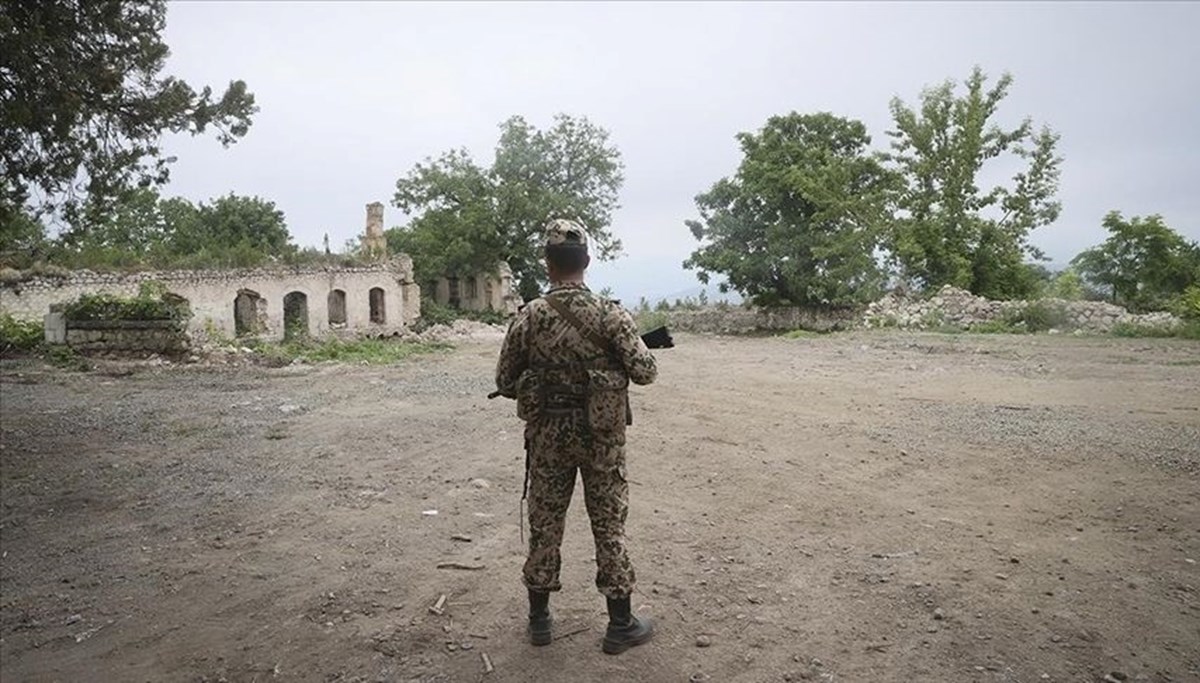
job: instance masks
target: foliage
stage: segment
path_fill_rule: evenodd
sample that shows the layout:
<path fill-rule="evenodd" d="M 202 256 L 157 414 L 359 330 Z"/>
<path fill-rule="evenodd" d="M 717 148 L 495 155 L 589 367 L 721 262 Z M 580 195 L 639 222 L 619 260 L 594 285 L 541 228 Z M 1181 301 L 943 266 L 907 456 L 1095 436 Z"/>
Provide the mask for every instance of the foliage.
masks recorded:
<path fill-rule="evenodd" d="M 721 285 L 722 293 L 732 287 L 760 306 L 842 307 L 873 300 L 883 280 L 873 255 L 886 220 L 888 199 L 893 177 L 868 150 L 870 139 L 863 124 L 826 113 L 807 115 L 794 113 L 770 118 L 759 132 L 737 135 L 744 157 L 733 178 L 723 178 L 695 199 L 701 218 L 686 223 L 701 246 L 683 263 L 684 267 L 697 270 L 700 281 L 707 284 L 712 273 L 722 273 L 729 282 Z"/>
<path fill-rule="evenodd" d="M 452 307 L 443 305 L 428 297 L 422 297 L 420 316 L 414 327 L 415 331 L 420 332 L 434 325 L 450 325 L 458 318 L 460 311 Z"/>
<path fill-rule="evenodd" d="M 638 328 L 639 332 L 643 334 L 650 331 L 670 324 L 670 318 L 665 312 L 661 311 L 640 310 L 634 313 L 634 318 Z"/>
<path fill-rule="evenodd" d="M 1027 243 L 1029 232 L 1056 220 L 1061 206 L 1056 200 L 1061 159 L 1056 154 L 1058 135 L 1044 127 L 1036 133 L 1029 119 L 1009 130 L 991 122 L 1001 101 L 1006 97 L 1013 78 L 1005 73 L 991 89 L 985 89 L 987 77 L 977 66 L 965 81 L 966 93 L 958 96 L 952 81 L 922 91 L 918 110 L 910 107 L 897 97 L 890 105 L 895 128 L 887 134 L 893 138 L 891 159 L 904 180 L 896 220 L 888 241 L 891 256 L 904 277 L 934 291 L 947 283 L 993 299 L 1021 298 L 1030 294 L 1036 283 L 1022 263 L 1026 256 L 1040 257 L 1040 253 Z M 983 190 L 977 184 L 987 161 L 1002 158 L 1007 152 L 1024 166 L 1008 183 Z"/>
<path fill-rule="evenodd" d="M 1009 309 L 1001 320 L 1009 325 L 1023 329 L 1029 332 L 1043 332 L 1052 329 L 1059 329 L 1069 324 L 1070 320 L 1068 312 L 1063 306 L 1046 301 L 1031 301 L 1022 306 Z"/>
<path fill-rule="evenodd" d="M 0 264 L 23 269 L 32 267 L 36 263 L 45 259 L 52 243 L 42 222 L 23 211 L 10 211 L 6 213 L 0 207 Z"/>
<path fill-rule="evenodd" d="M 802 329 L 797 329 L 786 332 L 782 336 L 787 339 L 812 339 L 820 337 L 827 333 L 818 332 Z"/>
<path fill-rule="evenodd" d="M 1185 320 L 1200 322 L 1200 283 L 1189 287 L 1182 293 L 1176 301 L 1174 307 L 1174 313 Z"/>
<path fill-rule="evenodd" d="M 1082 300 L 1086 294 L 1083 280 L 1076 269 L 1068 268 L 1057 274 L 1049 284 L 1045 291 L 1045 295 L 1052 298 L 1074 301 Z"/>
<path fill-rule="evenodd" d="M 80 372 L 86 372 L 92 370 L 94 366 L 89 360 L 70 347 L 63 345 L 56 345 L 48 348 L 44 358 L 51 365 L 61 369 Z"/>
<path fill-rule="evenodd" d="M 75 300 L 66 304 L 63 309 L 66 319 L 70 321 L 114 321 L 119 320 L 142 321 L 170 321 L 182 323 L 192 316 L 185 300 L 153 287 L 142 289 L 138 296 L 130 298 L 101 293 L 97 294 L 84 294 Z"/>
<path fill-rule="evenodd" d="M 403 342 L 375 339 L 361 339 L 345 341 L 334 338 L 322 341 L 305 340 L 285 342 L 281 344 L 264 344 L 257 347 L 258 352 L 268 360 L 281 365 L 299 359 L 310 362 L 321 362 L 325 361 L 347 363 L 378 365 L 391 364 L 417 355 L 431 353 L 451 348 L 448 344 Z"/>
<path fill-rule="evenodd" d="M 207 86 L 198 92 L 182 79 L 161 75 L 170 51 L 161 38 L 166 16 L 166 0 L 131 0 L 124 2 L 85 2 L 81 0 L 40 0 L 36 2 L 6 2 L 0 5 L 0 67 L 4 96 L 0 98 L 0 224 L 5 224 L 34 198 L 39 210 L 66 209 L 68 220 L 78 215 L 85 195 L 91 216 L 103 215 L 112 201 L 135 189 L 167 182 L 171 158 L 162 157 L 159 145 L 164 133 L 204 134 L 211 126 L 225 147 L 245 135 L 257 108 L 243 81 L 233 81 L 219 98 Z"/>
<path fill-rule="evenodd" d="M 1106 242 L 1080 253 L 1071 263 L 1085 279 L 1109 292 L 1113 302 L 1134 311 L 1164 310 L 1192 285 L 1200 285 L 1200 245 L 1188 242 L 1165 224 L 1161 216 L 1132 217 L 1127 220 L 1116 210 L 1106 215 L 1102 225 L 1111 233 Z"/>
<path fill-rule="evenodd" d="M 491 167 L 480 167 L 465 150 L 455 150 L 418 164 L 397 182 L 393 204 L 412 217 L 406 226 L 386 231 L 390 251 L 412 255 L 420 282 L 447 275 L 463 275 L 489 270 L 501 259 L 510 265 L 520 294 L 527 300 L 536 296 L 546 281 L 539 240 L 542 228 L 551 217 L 574 218 L 584 223 L 592 240 L 591 256 L 605 261 L 619 254 L 621 245 L 609 228 L 623 178 L 620 152 L 609 141 L 609 132 L 585 119 L 559 114 L 550 128 L 542 132 L 517 115 L 502 123 L 500 137 Z"/>
<path fill-rule="evenodd" d="M 183 198 L 162 199 L 154 189 L 140 189 L 126 194 L 107 214 L 81 218 L 55 240 L 46 239 L 40 223 L 33 229 L 14 234 L 11 243 L 6 233 L 0 233 L 0 261 L 21 267 L 37 266 L 36 257 L 77 269 L 110 270 L 149 268 L 231 268 L 260 266 L 274 260 L 291 264 L 345 262 L 353 259 L 323 254 L 313 248 L 302 253 L 291 242 L 283 213 L 269 200 L 231 194 L 195 205 Z"/>
<path fill-rule="evenodd" d="M 1019 334 L 1029 330 L 1015 325 L 1005 320 L 993 320 L 971 325 L 968 329 L 969 332 L 983 334 Z"/>
<path fill-rule="evenodd" d="M 1180 330 L 1176 328 L 1161 326 L 1144 325 L 1130 322 L 1117 322 L 1110 331 L 1110 335 L 1118 337 L 1137 338 L 1163 338 L 1179 336 Z"/>
<path fill-rule="evenodd" d="M 506 325 L 511 317 L 507 313 L 491 310 L 476 311 L 456 308 L 440 304 L 431 298 L 422 297 L 420 317 L 413 326 L 413 330 L 419 333 L 435 325 L 451 325 L 457 320 L 470 320 L 495 325 Z"/>
<path fill-rule="evenodd" d="M 0 317 L 0 356 L 16 352 L 30 352 L 40 347 L 44 339 L 44 325 L 39 321 L 27 321 L 17 319 L 7 313 L 2 313 Z"/>

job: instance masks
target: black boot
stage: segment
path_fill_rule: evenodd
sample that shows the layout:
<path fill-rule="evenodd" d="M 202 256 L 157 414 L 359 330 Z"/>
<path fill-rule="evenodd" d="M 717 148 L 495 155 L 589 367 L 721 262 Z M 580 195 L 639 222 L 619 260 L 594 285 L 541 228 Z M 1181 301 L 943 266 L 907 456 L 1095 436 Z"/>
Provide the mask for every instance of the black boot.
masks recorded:
<path fill-rule="evenodd" d="M 651 621 L 644 617 L 640 618 L 632 615 L 630 598 L 628 596 L 621 598 L 608 598 L 607 602 L 609 617 L 609 624 L 603 642 L 602 651 L 608 654 L 618 654 L 632 647 L 648 642 L 653 634 L 653 627 Z"/>
<path fill-rule="evenodd" d="M 529 628 L 530 642 L 536 646 L 549 645 L 552 641 L 552 621 L 548 607 L 550 593 L 529 590 Z"/>

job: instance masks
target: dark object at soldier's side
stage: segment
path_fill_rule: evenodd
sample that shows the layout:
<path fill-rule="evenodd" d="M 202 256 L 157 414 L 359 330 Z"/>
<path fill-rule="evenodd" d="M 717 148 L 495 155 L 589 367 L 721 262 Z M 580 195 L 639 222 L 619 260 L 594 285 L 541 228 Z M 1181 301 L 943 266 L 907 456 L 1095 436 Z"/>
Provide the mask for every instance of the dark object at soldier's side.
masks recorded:
<path fill-rule="evenodd" d="M 644 334 L 641 337 L 647 348 L 651 349 L 674 348 L 674 342 L 668 330 L 664 325 Z"/>

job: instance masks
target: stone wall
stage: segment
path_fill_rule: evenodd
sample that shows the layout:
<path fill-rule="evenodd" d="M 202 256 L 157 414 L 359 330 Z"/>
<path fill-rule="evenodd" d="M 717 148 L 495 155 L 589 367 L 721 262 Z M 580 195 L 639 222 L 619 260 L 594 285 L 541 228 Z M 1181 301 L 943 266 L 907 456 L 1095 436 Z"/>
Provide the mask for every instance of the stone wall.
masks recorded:
<path fill-rule="evenodd" d="M 709 306 L 695 310 L 677 310 L 664 312 L 668 327 L 673 331 L 719 334 L 744 334 L 762 331 L 787 331 L 799 329 L 822 331 L 849 329 L 857 324 L 859 315 L 854 311 L 818 311 L 796 308 L 758 309 L 735 306 Z"/>
<path fill-rule="evenodd" d="M 867 327 L 896 327 L 914 329 L 925 329 L 949 326 L 966 329 L 979 325 L 1015 319 L 1030 305 L 1038 304 L 1052 308 L 1061 318 L 1059 331 L 1073 332 L 1108 333 L 1119 323 L 1172 330 L 1182 322 L 1170 313 L 1133 314 L 1121 307 L 1106 302 L 1047 299 L 1036 301 L 992 301 L 947 285 L 934 296 L 927 299 L 890 294 L 868 306 L 860 322 Z"/>
<path fill-rule="evenodd" d="M 65 339 L 67 345 L 82 352 L 158 353 L 164 355 L 177 355 L 187 352 L 189 345 L 188 335 L 178 324 L 168 321 L 67 321 Z"/>
<path fill-rule="evenodd" d="M 212 331 L 231 338 L 250 327 L 249 334 L 269 339 L 282 339 L 285 331 L 285 297 L 289 305 L 289 321 L 315 338 L 345 331 L 373 333 L 401 332 L 420 315 L 420 290 L 412 278 L 412 261 L 407 255 L 398 255 L 384 263 L 355 268 L 304 267 L 237 270 L 171 271 L 113 274 L 77 271 L 66 277 L 43 277 L 0 283 L 0 311 L 24 320 L 42 320 L 52 305 L 66 303 L 86 293 L 106 293 L 123 296 L 136 296 L 143 282 L 160 282 L 172 293 L 187 299 L 193 313 L 187 327 L 193 336 L 205 337 Z"/>

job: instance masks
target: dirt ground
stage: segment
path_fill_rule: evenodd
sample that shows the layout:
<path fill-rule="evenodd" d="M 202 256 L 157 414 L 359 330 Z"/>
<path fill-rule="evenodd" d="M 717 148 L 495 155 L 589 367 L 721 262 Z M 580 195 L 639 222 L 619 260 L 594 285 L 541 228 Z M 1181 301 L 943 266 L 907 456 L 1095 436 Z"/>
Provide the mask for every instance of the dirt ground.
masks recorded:
<path fill-rule="evenodd" d="M 630 546 L 639 579 L 634 606 L 657 620 L 657 640 L 615 658 L 600 653 L 605 608 L 593 585 L 593 553 L 580 492 L 569 516 L 562 592 L 552 598 L 559 640 L 544 649 L 525 644 L 519 509 L 523 473 L 520 430 L 511 401 L 485 400 L 499 343 L 478 341 L 388 367 L 329 365 L 280 368 L 118 365 L 76 374 L 22 361 L 0 367 L 0 580 L 0 677 L 5 681 L 998 681 L 1200 681 L 1200 344 L 1178 341 L 864 332 L 809 339 L 676 336 L 677 348 L 659 352 L 660 382 L 634 391 L 635 424 L 629 438 Z M 436 568 L 447 561 L 481 569 Z"/>

